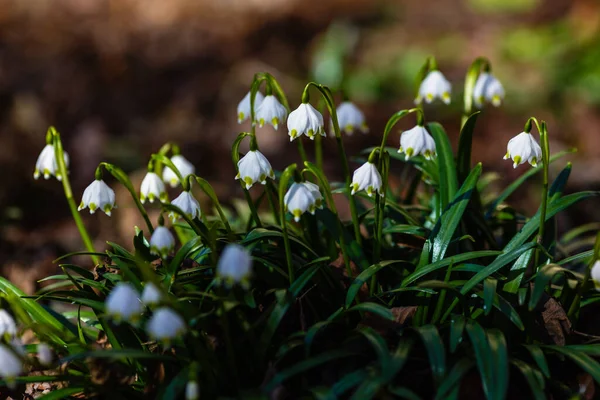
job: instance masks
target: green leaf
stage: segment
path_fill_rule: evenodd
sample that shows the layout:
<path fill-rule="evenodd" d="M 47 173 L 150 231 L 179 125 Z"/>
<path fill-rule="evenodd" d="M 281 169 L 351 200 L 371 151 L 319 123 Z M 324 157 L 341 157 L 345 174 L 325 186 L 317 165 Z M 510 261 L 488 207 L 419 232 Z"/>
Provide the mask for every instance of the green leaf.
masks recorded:
<path fill-rule="evenodd" d="M 466 329 L 471 341 L 473 347 L 478 368 L 481 379 L 483 389 L 487 399 L 495 400 L 495 392 L 493 370 L 494 355 L 487 340 L 487 336 L 484 330 L 477 322 L 471 320 L 466 324 Z"/>
<path fill-rule="evenodd" d="M 204 247 L 201 236 L 197 236 L 184 244 L 177 252 L 171 261 L 169 261 L 167 274 L 164 278 L 170 281 L 171 277 L 175 275 L 185 259 L 189 257 L 192 254 Z"/>
<path fill-rule="evenodd" d="M 373 275 L 383 268 L 390 265 L 406 262 L 401 260 L 391 260 L 372 265 L 360 273 L 355 279 L 348 289 L 345 304 L 346 308 L 350 307 L 354 301 L 356 296 L 365 282 L 369 281 Z"/>
<path fill-rule="evenodd" d="M 492 378 L 494 381 L 494 395 L 489 398 L 501 400 L 505 399 L 508 386 L 509 376 L 507 344 L 503 332 L 497 329 L 489 329 L 487 332 L 487 337 L 493 359 L 491 364 L 492 366 Z"/>
<path fill-rule="evenodd" d="M 369 312 L 377 315 L 385 319 L 392 321 L 395 320 L 391 310 L 379 304 L 371 302 L 364 302 L 356 305 L 348 309 L 346 312 L 353 312 L 358 311 L 363 312 Z"/>
<path fill-rule="evenodd" d="M 414 329 L 420 334 L 420 335 L 426 348 L 433 377 L 436 387 L 439 387 L 445 376 L 446 370 L 445 349 L 440 335 L 436 326 L 432 325 L 425 325 Z"/>
<path fill-rule="evenodd" d="M 540 268 L 539 268 L 535 278 L 535 282 L 530 299 L 528 307 L 529 307 L 529 310 L 533 310 L 537 305 L 545 291 L 546 286 L 550 283 L 555 276 L 560 273 L 571 273 L 571 271 L 559 266 L 555 264 L 548 264 Z"/>
<path fill-rule="evenodd" d="M 410 389 L 403 387 L 390 387 L 389 389 L 390 393 L 391 393 L 400 398 L 410 400 L 421 400 L 421 398 L 412 391 Z"/>
<path fill-rule="evenodd" d="M 479 110 L 469 116 L 463 126 L 460 133 L 459 140 L 456 165 L 458 182 L 463 183 L 471 170 L 471 163 L 472 141 L 475 124 L 480 113 Z"/>
<path fill-rule="evenodd" d="M 439 190 L 441 198 L 442 210 L 446 209 L 450 203 L 450 200 L 454 198 L 458 187 L 458 182 L 456 174 L 456 167 L 454 161 L 454 155 L 447 135 L 442 126 L 438 122 L 427 123 L 427 127 L 436 142 L 437 162 L 439 173 Z"/>
<path fill-rule="evenodd" d="M 325 398 L 334 400 L 337 399 L 346 392 L 356 386 L 366 378 L 369 374 L 363 369 L 361 369 L 347 374 L 330 387 L 332 388 L 330 390 L 327 394 Z"/>
<path fill-rule="evenodd" d="M 547 363 L 544 353 L 540 347 L 536 345 L 523 345 L 527 349 L 540 370 L 546 378 L 550 378 L 550 370 Z"/>
<path fill-rule="evenodd" d="M 245 238 L 239 243 L 243 245 L 251 243 L 257 241 L 276 238 L 279 239 L 283 239 L 283 234 L 282 232 L 264 228 L 255 228 L 247 234 Z M 305 243 L 300 240 L 293 235 L 289 235 L 290 241 L 294 243 L 299 245 L 303 250 L 308 252 L 313 258 L 318 258 L 319 256 L 314 250 Z"/>
<path fill-rule="evenodd" d="M 600 364 L 592 358 L 586 354 L 577 350 L 568 347 L 556 346 L 542 346 L 557 352 L 563 354 L 569 358 L 583 370 L 592 376 L 596 383 L 600 385 Z"/>
<path fill-rule="evenodd" d="M 544 382 L 542 374 L 537 370 L 533 368 L 528 364 L 518 359 L 514 359 L 510 362 L 519 369 L 525 378 L 532 392 L 533 398 L 536 400 L 544 400 L 547 398 L 544 392 L 544 387 L 540 385 L 540 381 L 542 383 Z"/>
<path fill-rule="evenodd" d="M 484 315 L 488 316 L 492 308 L 493 301 L 496 295 L 497 281 L 496 279 L 489 277 L 484 280 L 483 300 L 484 298 Z"/>
<path fill-rule="evenodd" d="M 463 358 L 454 364 L 454 366 L 448 375 L 441 384 L 438 389 L 436 395 L 435 400 L 445 400 L 449 398 L 451 391 L 458 387 L 462 379 L 467 372 L 474 366 L 474 362 L 467 358 Z"/>
<path fill-rule="evenodd" d="M 492 306 L 503 313 L 519 330 L 524 331 L 525 327 L 518 312 L 514 308 L 510 302 L 505 299 L 497 293 L 495 293 L 492 299 Z M 481 291 L 474 291 L 473 293 L 482 298 L 484 298 L 484 293 Z"/>
<path fill-rule="evenodd" d="M 390 354 L 389 353 L 389 349 L 385 340 L 379 333 L 375 332 L 372 328 L 367 326 L 363 326 L 358 329 L 358 332 L 362 334 L 368 341 L 374 350 L 377 356 L 379 363 L 380 367 L 380 371 L 386 371 L 389 369 L 391 362 Z"/>
<path fill-rule="evenodd" d="M 503 291 L 510 293 L 516 293 L 520 287 L 520 286 L 528 265 L 530 262 L 534 254 L 535 249 L 531 249 L 531 250 L 524 252 L 515 262 L 511 268 L 509 274 L 509 279 L 514 275 L 515 278 L 504 284 Z"/>
<path fill-rule="evenodd" d="M 466 320 L 464 316 L 460 314 L 454 315 L 451 320 L 450 331 L 450 339 L 449 337 L 450 350 L 453 354 L 455 352 L 459 344 L 461 343 L 464 329 L 466 324 Z"/>

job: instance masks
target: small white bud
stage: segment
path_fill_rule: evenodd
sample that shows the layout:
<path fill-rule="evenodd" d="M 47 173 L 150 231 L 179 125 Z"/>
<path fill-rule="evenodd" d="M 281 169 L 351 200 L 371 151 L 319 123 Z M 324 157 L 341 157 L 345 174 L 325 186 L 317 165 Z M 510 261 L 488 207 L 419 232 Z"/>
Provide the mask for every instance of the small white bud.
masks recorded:
<path fill-rule="evenodd" d="M 114 318 L 118 322 L 123 321 L 132 322 L 136 322 L 139 318 L 143 311 L 143 306 L 139 298 L 139 295 L 137 291 L 130 283 L 120 282 L 113 288 L 107 297 L 105 303 L 105 308 L 106 314 Z"/>
<path fill-rule="evenodd" d="M 218 262 L 216 274 L 219 279 L 225 282 L 226 285 L 231 286 L 239 284 L 247 288 L 249 285 L 249 279 L 251 274 L 252 264 L 252 258 L 250 253 L 242 246 L 235 244 L 228 244 L 223 251 Z"/>
<path fill-rule="evenodd" d="M 156 340 L 168 342 L 184 334 L 187 328 L 185 322 L 181 316 L 169 308 L 163 307 L 156 310 L 147 324 L 147 331 L 150 336 Z"/>
<path fill-rule="evenodd" d="M 248 92 L 238 105 L 237 109 L 238 117 L 238 123 L 241 123 L 247 119 L 251 116 L 251 92 Z M 263 101 L 265 96 L 260 92 L 256 92 L 254 105 L 255 111 L 256 111 Z"/>
<path fill-rule="evenodd" d="M 144 287 L 141 298 L 142 303 L 148 306 L 160 303 L 162 299 L 162 294 L 158 287 L 152 282 L 147 282 Z"/>

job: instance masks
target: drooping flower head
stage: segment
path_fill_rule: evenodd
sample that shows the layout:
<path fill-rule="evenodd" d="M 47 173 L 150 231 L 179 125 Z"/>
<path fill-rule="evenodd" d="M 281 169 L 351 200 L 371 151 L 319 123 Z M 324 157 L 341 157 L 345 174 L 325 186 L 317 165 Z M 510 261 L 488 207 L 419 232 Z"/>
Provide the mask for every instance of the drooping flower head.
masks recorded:
<path fill-rule="evenodd" d="M 116 284 L 107 297 L 105 301 L 105 310 L 106 314 L 112 317 L 118 322 L 122 321 L 133 322 L 138 320 L 143 311 L 143 305 L 139 298 L 139 293 L 130 283 L 120 282 Z"/>
<path fill-rule="evenodd" d="M 195 173 L 195 169 L 194 165 L 189 162 L 186 158 L 179 154 L 171 156 L 170 160 L 177 169 L 184 180 L 187 176 Z M 174 188 L 180 183 L 177 175 L 169 166 L 165 166 L 163 170 L 162 177 L 163 181 L 167 183 Z"/>
<path fill-rule="evenodd" d="M 4 309 L 0 309 L 0 341 L 4 337 L 13 338 L 17 333 L 17 326 L 15 321 L 13 317 Z"/>
<path fill-rule="evenodd" d="M 294 182 L 287 191 L 284 197 L 284 202 L 286 210 L 292 214 L 296 222 L 299 222 L 302 214 L 307 211 L 314 215 L 316 208 L 316 199 L 311 189 L 303 183 Z"/>
<path fill-rule="evenodd" d="M 16 386 L 15 378 L 19 376 L 23 371 L 23 366 L 22 361 L 19 356 L 18 351 L 10 346 L 0 342 L 0 378 L 4 379 L 9 387 L 13 390 Z"/>
<path fill-rule="evenodd" d="M 237 107 L 238 121 L 240 124 L 251 116 L 251 92 L 248 92 L 240 102 Z M 256 92 L 254 106 L 256 111 L 263 101 L 265 96 L 260 92 Z"/>
<path fill-rule="evenodd" d="M 140 200 L 143 205 L 147 199 L 152 203 L 157 199 L 162 202 L 166 202 L 168 198 L 164 182 L 161 179 L 156 173 L 149 171 L 145 176 L 141 183 L 140 194 Z"/>
<path fill-rule="evenodd" d="M 199 398 L 199 385 L 197 381 L 193 380 L 194 381 L 188 381 L 186 385 L 185 394 L 185 400 L 198 400 Z"/>
<path fill-rule="evenodd" d="M 193 219 L 200 216 L 201 214 L 200 206 L 198 202 L 191 193 L 190 191 L 186 191 L 184 190 L 178 197 L 171 202 L 172 205 L 176 206 L 186 215 L 191 219 Z M 169 216 L 174 223 L 180 216 L 173 212 L 169 212 Z"/>
<path fill-rule="evenodd" d="M 500 81 L 495 76 L 488 72 L 482 72 L 478 77 L 473 90 L 473 100 L 476 107 L 481 109 L 486 101 L 492 104 L 496 107 L 500 106 L 505 95 L 504 89 Z"/>
<path fill-rule="evenodd" d="M 301 184 L 308 188 L 315 200 L 314 202 L 315 206 L 315 207 L 320 209 L 323 208 L 323 197 L 320 191 L 320 190 L 319 186 L 314 183 L 307 181 L 303 182 L 301 182 Z"/>
<path fill-rule="evenodd" d="M 43 174 L 44 179 L 48 179 L 52 176 L 55 176 L 60 182 L 62 179 L 58 166 L 55 154 L 55 149 L 53 144 L 47 144 L 43 149 L 37 159 L 33 176 L 37 180 Z M 69 162 L 69 157 L 66 151 L 63 151 L 63 156 L 65 164 L 68 168 Z"/>
<path fill-rule="evenodd" d="M 304 134 L 312 140 L 314 140 L 315 135 L 320 135 L 325 136 L 323 116 L 320 112 L 313 107 L 309 102 L 300 104 L 298 108 L 290 113 L 287 123 L 288 133 L 291 141 Z"/>
<path fill-rule="evenodd" d="M 246 184 L 246 189 L 250 189 L 254 183 L 259 182 L 264 185 L 267 178 L 275 179 L 275 175 L 270 163 L 264 155 L 259 150 L 250 150 L 247 154 L 238 161 L 238 173 L 234 179 L 240 179 Z"/>
<path fill-rule="evenodd" d="M 263 127 L 267 123 L 271 124 L 277 131 L 279 124 L 284 122 L 287 116 L 287 110 L 278 100 L 274 95 L 266 95 L 258 108 L 257 106 L 255 117 L 259 127 Z"/>
<path fill-rule="evenodd" d="M 44 343 L 38 343 L 37 348 L 38 358 L 41 365 L 48 366 L 52 365 L 53 359 L 53 354 L 52 350 L 48 344 Z"/>
<path fill-rule="evenodd" d="M 170 252 L 174 250 L 175 244 L 175 240 L 169 229 L 162 225 L 157 226 L 152 235 L 149 243 L 150 245 L 150 252 L 153 254 L 159 255 L 163 258 L 166 258 Z"/>
<path fill-rule="evenodd" d="M 152 282 L 147 282 L 144 286 L 142 293 L 141 298 L 142 303 L 148 306 L 158 304 L 162 299 L 162 294 L 158 287 Z"/>
<path fill-rule="evenodd" d="M 370 198 L 375 192 L 380 192 L 382 184 L 382 178 L 374 163 L 368 161 L 354 171 L 351 187 L 351 194 L 353 195 L 359 191 L 364 190 Z"/>
<path fill-rule="evenodd" d="M 115 208 L 115 192 L 101 179 L 97 179 L 89 185 L 84 191 L 81 202 L 78 208 L 78 212 L 88 207 L 91 214 L 94 214 L 97 209 L 104 211 L 107 216 L 110 216 L 113 208 Z"/>
<path fill-rule="evenodd" d="M 416 155 L 423 155 L 428 160 L 429 160 L 436 156 L 436 146 L 433 137 L 429 134 L 424 126 L 417 125 L 411 129 L 403 132 L 400 138 L 400 147 L 398 153 L 405 153 L 405 159 L 407 160 Z"/>
<path fill-rule="evenodd" d="M 417 98 L 415 100 L 415 104 L 421 104 L 423 100 L 428 104 L 432 102 L 436 99 L 439 99 L 446 104 L 450 104 L 451 100 L 451 85 L 450 83 L 439 70 L 435 69 L 430 71 L 420 85 Z"/>
<path fill-rule="evenodd" d="M 154 312 L 146 327 L 149 336 L 159 341 L 168 342 L 179 337 L 185 333 L 187 329 L 186 324 L 182 317 L 170 308 L 166 307 L 162 307 L 154 311 Z"/>
<path fill-rule="evenodd" d="M 243 247 L 237 244 L 228 244 L 224 249 L 219 259 L 216 272 L 218 279 L 222 281 L 228 286 L 239 284 L 246 288 L 249 288 L 249 281 L 252 269 L 252 258 L 250 252 Z"/>
<path fill-rule="evenodd" d="M 523 132 L 514 137 L 508 142 L 506 155 L 504 156 L 504 160 L 512 158 L 514 168 L 523 163 L 528 162 L 534 167 L 536 167 L 538 161 L 542 159 L 542 152 L 541 148 L 531 133 L 527 132 Z"/>
<path fill-rule="evenodd" d="M 592 267 L 590 276 L 593 281 L 596 290 L 600 292 L 600 261 L 596 261 Z"/>
<path fill-rule="evenodd" d="M 352 135 L 355 130 L 359 130 L 365 134 L 369 132 L 369 129 L 366 123 L 365 116 L 355 104 L 349 101 L 344 101 L 338 106 L 336 111 L 340 128 L 342 130 L 348 135 Z"/>

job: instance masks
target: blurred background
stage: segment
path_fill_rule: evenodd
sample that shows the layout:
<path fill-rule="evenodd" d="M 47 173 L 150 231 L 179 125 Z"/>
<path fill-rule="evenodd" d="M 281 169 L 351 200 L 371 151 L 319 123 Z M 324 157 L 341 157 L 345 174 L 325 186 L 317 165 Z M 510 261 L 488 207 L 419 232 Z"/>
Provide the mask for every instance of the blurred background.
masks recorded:
<path fill-rule="evenodd" d="M 502 161 L 508 139 L 520 132 L 529 115 L 549 121 L 552 152 L 577 146 L 570 190 L 600 188 L 600 3 L 596 0 L 439 0 L 433 1 L 309 0 L 0 0 L 0 222 L 0 272 L 30 292 L 35 289 L 35 281 L 57 267 L 50 262 L 60 254 L 83 249 L 58 181 L 34 181 L 32 175 L 36 159 L 44 144 L 46 128 L 52 124 L 60 131 L 71 158 L 70 175 L 77 203 L 100 161 L 114 162 L 126 171 L 138 188 L 150 154 L 167 141 L 180 143 L 183 155 L 196 165 L 197 174 L 211 181 L 223 202 L 232 206 L 242 196 L 230 158 L 230 145 L 240 131 L 249 129 L 248 123 L 237 125 L 236 106 L 249 89 L 254 72 L 269 71 L 281 82 L 293 109 L 298 105 L 304 84 L 310 79 L 344 90 L 364 111 L 372 132 L 345 137 L 349 155 L 378 143 L 387 118 L 395 111 L 413 106 L 416 74 L 427 56 L 436 55 L 440 69 L 453 84 L 453 102 L 449 108 L 440 104 L 426 108 L 426 119 L 442 122 L 455 146 L 457 141 L 465 71 L 476 56 L 489 57 L 495 74 L 503 83 L 508 94 L 501 108 L 486 108 L 477 123 L 473 161 L 483 161 L 485 170 L 509 180 L 523 173 L 527 166 L 514 170 L 510 162 Z M 129 244 L 139 220 L 127 193 L 108 175 L 105 180 L 116 190 L 118 208 L 112 216 L 83 214 L 99 250 L 107 240 Z M 258 129 L 260 148 L 279 171 L 297 157 L 296 146 L 290 145 L 285 126 L 276 131 L 269 127 Z M 334 140 L 324 140 L 326 170 L 331 180 L 340 179 Z M 529 193 L 520 192 L 512 197 L 526 213 L 535 210 L 538 200 L 534 185 Z M 599 210 L 588 200 L 569 219 L 598 220 Z M 400 130 L 412 127 L 415 121 L 405 120 L 390 137 L 389 145 L 397 147 Z M 310 153 L 313 145 L 304 142 Z"/>

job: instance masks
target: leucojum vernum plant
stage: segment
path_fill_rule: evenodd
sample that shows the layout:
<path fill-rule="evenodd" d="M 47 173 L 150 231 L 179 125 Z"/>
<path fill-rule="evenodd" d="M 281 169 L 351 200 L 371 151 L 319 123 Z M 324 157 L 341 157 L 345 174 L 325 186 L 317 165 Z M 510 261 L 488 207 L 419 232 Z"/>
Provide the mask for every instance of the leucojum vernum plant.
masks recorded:
<path fill-rule="evenodd" d="M 211 186 L 185 157 L 186 150 L 170 142 L 149 157 L 148 171 L 138 192 L 124 171 L 111 163 L 100 163 L 78 206 L 69 182 L 69 159 L 55 127 L 48 128 L 46 144 L 35 165 L 34 177 L 59 180 L 86 250 L 56 259 L 63 273 L 44 278 L 45 287 L 31 297 L 0 277 L 0 393 L 16 397 L 44 382 L 48 399 L 72 397 L 140 399 L 287 398 L 350 399 L 591 398 L 600 383 L 600 332 L 590 323 L 600 296 L 600 240 L 593 241 L 600 223 L 590 223 L 560 234 L 556 214 L 599 193 L 590 191 L 564 194 L 571 163 L 550 173 L 550 165 L 572 151 L 550 154 L 548 125 L 532 116 L 508 143 L 505 158 L 523 173 L 500 193 L 491 186 L 494 174 L 486 173 L 470 149 L 481 110 L 504 101 L 504 89 L 485 58 L 476 59 L 466 73 L 458 149 L 454 152 L 442 125 L 428 120 L 424 110 L 452 103 L 452 87 L 431 57 L 417 76 L 416 106 L 393 113 L 382 132 L 369 131 L 375 146 L 349 159 L 343 145 L 355 131 L 369 132 L 363 113 L 348 98 L 312 81 L 307 84 L 294 110 L 278 81 L 268 73 L 256 74 L 247 94 L 238 106 L 238 122 L 252 121 L 233 143 L 231 155 L 249 212 L 239 214 L 220 202 Z M 95 249 L 79 214 L 86 210 L 119 218 L 112 185 L 122 184 L 131 195 L 146 225 L 136 227 L 132 245 L 108 242 L 106 252 Z M 267 124 L 287 132 L 303 163 L 274 166 L 260 150 L 260 130 Z M 538 211 L 526 216 L 506 203 L 510 196 L 525 194 L 524 182 L 535 176 L 541 180 Z M 326 140 L 335 140 L 342 182 L 330 182 L 323 170 L 322 142 Z M 197 197 L 200 190 L 211 200 L 212 210 L 201 210 Z M 401 120 L 413 127 L 398 135 L 394 127 Z M 350 209 L 350 220 L 340 219 L 340 206 Z M 240 155 L 240 145 L 247 140 L 250 151 Z M 145 208 L 154 208 L 157 219 L 151 220 Z M 74 265 L 73 256 L 91 262 Z M 400 145 L 388 148 L 388 138 Z"/>

